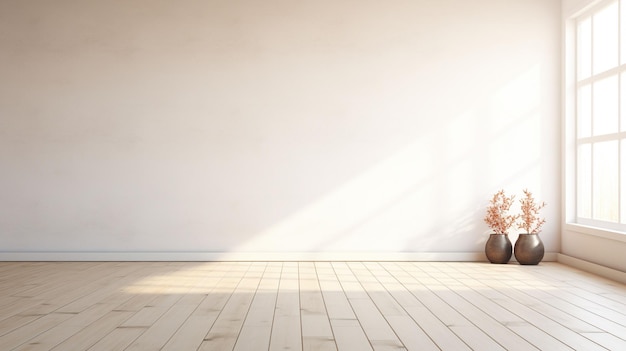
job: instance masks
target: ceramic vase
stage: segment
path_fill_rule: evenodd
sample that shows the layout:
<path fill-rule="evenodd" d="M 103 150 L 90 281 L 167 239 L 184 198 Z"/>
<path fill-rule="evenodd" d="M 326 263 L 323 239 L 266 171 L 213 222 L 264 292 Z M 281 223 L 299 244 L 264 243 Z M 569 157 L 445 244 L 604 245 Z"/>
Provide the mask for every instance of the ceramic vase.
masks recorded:
<path fill-rule="evenodd" d="M 544 246 L 542 241 L 537 234 L 520 234 L 518 238 L 515 243 L 514 252 L 516 260 L 522 265 L 536 265 L 543 259 L 544 255 Z"/>
<path fill-rule="evenodd" d="M 485 253 L 488 259 L 491 263 L 500 264 L 504 264 L 508 263 L 512 255 L 512 244 L 507 234 L 491 234 L 485 245 Z"/>

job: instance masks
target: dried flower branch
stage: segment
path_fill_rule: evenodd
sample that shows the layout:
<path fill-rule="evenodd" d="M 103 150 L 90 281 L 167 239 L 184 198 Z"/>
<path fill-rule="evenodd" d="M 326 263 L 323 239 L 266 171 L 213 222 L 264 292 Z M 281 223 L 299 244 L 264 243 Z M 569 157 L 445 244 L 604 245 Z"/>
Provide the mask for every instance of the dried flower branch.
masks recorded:
<path fill-rule="evenodd" d="M 539 233 L 541 226 L 546 222 L 545 218 L 538 217 L 539 212 L 542 208 L 546 206 L 545 201 L 540 204 L 535 203 L 532 193 L 526 189 L 523 191 L 525 195 L 524 199 L 520 199 L 522 215 L 520 216 L 521 220 L 518 224 L 518 229 L 523 229 L 526 233 L 535 234 Z"/>
<path fill-rule="evenodd" d="M 493 229 L 496 234 L 508 234 L 508 232 L 511 227 L 519 217 L 519 215 L 510 215 L 508 213 L 515 197 L 514 195 L 507 197 L 503 189 L 495 193 L 490 201 L 490 204 L 487 208 L 487 212 L 484 221 Z"/>

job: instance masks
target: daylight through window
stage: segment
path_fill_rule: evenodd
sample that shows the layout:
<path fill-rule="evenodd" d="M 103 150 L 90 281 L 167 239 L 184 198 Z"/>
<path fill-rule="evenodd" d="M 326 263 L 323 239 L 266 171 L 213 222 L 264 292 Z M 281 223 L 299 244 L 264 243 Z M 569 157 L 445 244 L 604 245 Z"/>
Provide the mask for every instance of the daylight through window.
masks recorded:
<path fill-rule="evenodd" d="M 602 228 L 626 231 L 626 0 L 615 0 L 606 2 L 577 18 L 576 23 L 576 152 L 576 217 L 578 223 Z"/>

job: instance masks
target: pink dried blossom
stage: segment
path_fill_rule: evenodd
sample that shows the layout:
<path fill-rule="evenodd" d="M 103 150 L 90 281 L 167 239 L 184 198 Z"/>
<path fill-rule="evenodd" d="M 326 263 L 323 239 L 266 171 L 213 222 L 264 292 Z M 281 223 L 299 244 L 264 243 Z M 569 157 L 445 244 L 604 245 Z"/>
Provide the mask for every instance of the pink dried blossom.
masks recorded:
<path fill-rule="evenodd" d="M 497 234 L 508 234 L 508 231 L 520 215 L 512 215 L 508 213 L 515 197 L 514 195 L 507 197 L 503 189 L 501 190 L 495 193 L 490 201 L 490 204 L 487 208 L 487 212 L 484 220 L 493 230 Z"/>
<path fill-rule="evenodd" d="M 541 226 L 546 222 L 545 218 L 538 217 L 539 212 L 542 208 L 546 206 L 546 203 L 536 204 L 531 192 L 526 189 L 523 191 L 525 195 L 524 199 L 520 199 L 522 215 L 520 216 L 521 220 L 518 224 L 518 228 L 523 230 L 527 233 L 531 234 L 535 234 L 539 233 Z"/>

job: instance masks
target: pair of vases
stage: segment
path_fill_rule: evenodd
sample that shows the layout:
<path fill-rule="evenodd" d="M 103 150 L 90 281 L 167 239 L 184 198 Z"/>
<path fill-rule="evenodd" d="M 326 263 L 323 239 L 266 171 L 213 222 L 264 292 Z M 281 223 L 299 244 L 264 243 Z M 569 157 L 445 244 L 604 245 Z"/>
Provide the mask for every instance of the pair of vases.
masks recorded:
<path fill-rule="evenodd" d="M 503 264 L 508 263 L 512 256 L 513 252 L 518 263 L 524 265 L 537 265 L 543 258 L 545 252 L 543 243 L 538 235 L 534 234 L 520 234 L 516 242 L 513 251 L 513 246 L 507 234 L 491 234 L 485 246 L 485 252 L 488 259 L 491 263 Z"/>

